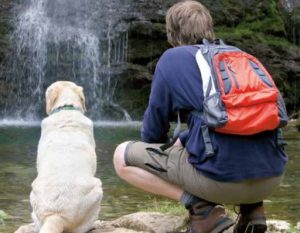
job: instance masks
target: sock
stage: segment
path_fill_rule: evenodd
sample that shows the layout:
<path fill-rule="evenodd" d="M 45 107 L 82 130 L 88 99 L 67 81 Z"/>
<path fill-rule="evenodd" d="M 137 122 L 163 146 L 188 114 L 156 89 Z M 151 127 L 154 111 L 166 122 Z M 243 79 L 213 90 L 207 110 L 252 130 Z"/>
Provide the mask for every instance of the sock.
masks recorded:
<path fill-rule="evenodd" d="M 184 191 L 180 199 L 180 202 L 184 205 L 186 209 L 190 209 L 193 205 L 201 201 L 206 202 L 206 201 L 198 197 Z"/>

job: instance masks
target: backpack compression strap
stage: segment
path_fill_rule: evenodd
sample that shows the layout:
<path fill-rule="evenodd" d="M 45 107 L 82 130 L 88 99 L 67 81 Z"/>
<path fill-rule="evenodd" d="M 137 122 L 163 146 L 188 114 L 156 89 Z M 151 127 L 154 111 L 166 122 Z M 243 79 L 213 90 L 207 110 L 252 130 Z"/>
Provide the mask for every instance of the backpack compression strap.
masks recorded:
<path fill-rule="evenodd" d="M 204 98 L 208 98 L 207 97 L 216 93 L 215 83 L 212 79 L 211 69 L 208 63 L 204 57 L 200 48 L 198 50 L 195 57 L 200 71 L 202 82 L 202 87 Z M 203 124 L 201 127 L 202 135 L 204 141 L 205 147 L 205 151 L 207 156 L 213 156 L 214 152 L 211 140 L 209 133 L 209 130 L 207 125 Z M 193 110 L 192 113 L 193 115 L 199 117 L 203 122 L 202 114 L 203 113 L 196 110 Z"/>

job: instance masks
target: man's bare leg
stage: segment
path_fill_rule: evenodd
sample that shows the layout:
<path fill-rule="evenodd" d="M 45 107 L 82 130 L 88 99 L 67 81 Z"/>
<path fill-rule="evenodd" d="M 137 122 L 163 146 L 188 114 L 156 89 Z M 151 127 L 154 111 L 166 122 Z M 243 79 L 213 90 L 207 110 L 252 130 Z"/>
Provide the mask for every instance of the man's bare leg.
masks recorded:
<path fill-rule="evenodd" d="M 159 177 L 147 171 L 137 167 L 131 166 L 127 166 L 125 163 L 125 151 L 126 147 L 129 142 L 124 142 L 117 147 L 114 154 L 114 163 L 115 169 L 118 175 L 123 179 L 129 183 L 143 190 L 151 193 L 160 195 L 174 200 L 179 201 L 183 193 L 182 189 L 175 185 L 167 182 Z"/>

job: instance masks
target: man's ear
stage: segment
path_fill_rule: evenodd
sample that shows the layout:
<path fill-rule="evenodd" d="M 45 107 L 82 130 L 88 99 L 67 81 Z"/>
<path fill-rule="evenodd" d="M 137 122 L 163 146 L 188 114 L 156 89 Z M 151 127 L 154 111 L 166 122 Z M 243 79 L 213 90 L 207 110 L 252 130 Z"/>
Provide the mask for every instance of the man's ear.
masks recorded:
<path fill-rule="evenodd" d="M 76 94 L 77 92 L 80 98 L 81 103 L 83 111 L 85 112 L 87 111 L 85 103 L 85 98 L 84 94 L 83 89 L 81 86 L 77 86 L 76 89 Z"/>
<path fill-rule="evenodd" d="M 59 92 L 59 88 L 56 86 L 51 86 L 47 88 L 46 93 L 46 113 L 49 115 L 52 110 L 55 103 L 58 97 Z"/>

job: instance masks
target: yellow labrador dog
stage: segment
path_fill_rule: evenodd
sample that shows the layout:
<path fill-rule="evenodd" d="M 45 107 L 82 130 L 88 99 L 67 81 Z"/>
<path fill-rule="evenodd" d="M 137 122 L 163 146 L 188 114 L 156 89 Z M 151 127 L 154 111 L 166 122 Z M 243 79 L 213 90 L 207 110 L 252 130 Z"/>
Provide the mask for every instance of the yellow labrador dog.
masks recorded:
<path fill-rule="evenodd" d="M 90 230 L 98 216 L 100 209 L 100 203 L 103 195 L 101 181 L 95 177 L 96 167 L 96 162 L 95 143 L 93 135 L 93 125 L 92 121 L 82 114 L 86 111 L 83 88 L 71 82 L 65 81 L 59 81 L 52 84 L 46 91 L 46 111 L 49 116 L 42 121 L 41 130 L 41 136 L 38 147 L 37 164 L 37 170 L 38 174 L 32 185 L 32 190 L 30 194 L 30 202 L 33 210 L 32 215 L 35 226 L 35 232 L 44 233 L 60 233 L 65 232 L 80 233 L 84 233 Z"/>

